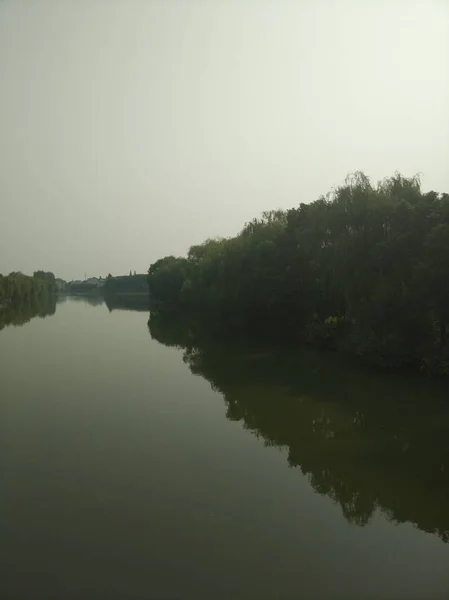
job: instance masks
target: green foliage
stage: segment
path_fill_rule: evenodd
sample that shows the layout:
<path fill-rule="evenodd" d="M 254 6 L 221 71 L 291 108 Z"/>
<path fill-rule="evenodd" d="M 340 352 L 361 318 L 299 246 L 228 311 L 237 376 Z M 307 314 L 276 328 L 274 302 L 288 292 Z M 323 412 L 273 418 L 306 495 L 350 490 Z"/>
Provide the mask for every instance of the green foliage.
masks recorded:
<path fill-rule="evenodd" d="M 154 304 L 157 304 L 160 299 L 166 308 L 171 308 L 188 299 L 188 289 L 192 284 L 189 278 L 191 267 L 193 268 L 194 262 L 183 258 L 176 258 L 172 256 L 168 256 L 155 262 L 150 268 L 148 274 L 148 284 L 151 284 L 150 293 Z"/>
<path fill-rule="evenodd" d="M 53 285 L 54 287 L 56 279 L 54 274 L 50 272 L 38 271 L 33 272 L 33 277 L 40 280 L 48 282 L 49 285 Z"/>
<path fill-rule="evenodd" d="M 67 290 L 69 292 L 72 294 L 91 295 L 101 296 L 101 289 L 98 284 L 82 281 L 84 282 L 74 282 L 69 284 Z"/>
<path fill-rule="evenodd" d="M 6 306 L 10 304 L 16 304 L 20 302 L 28 302 L 33 299 L 37 299 L 43 296 L 47 297 L 55 295 L 56 289 L 56 281 L 53 273 L 38 271 L 32 277 L 25 275 L 20 272 L 13 272 L 6 276 L 0 275 L 0 306 Z"/>
<path fill-rule="evenodd" d="M 437 366 L 446 344 L 446 328 L 449 317 L 449 195 L 421 192 L 419 178 L 407 178 L 397 174 L 374 185 L 359 171 L 346 179 L 345 183 L 326 196 L 288 211 L 270 211 L 246 224 L 238 236 L 225 239 L 212 239 L 190 248 L 186 258 L 166 257 L 152 264 L 148 273 L 151 303 L 156 310 L 177 310 L 215 320 L 223 326 L 258 335 L 305 341 L 346 351 L 375 366 L 396 368 L 426 364 L 432 371 L 446 370 Z"/>
<path fill-rule="evenodd" d="M 148 286 L 146 274 L 136 275 L 138 274 L 126 276 L 113 277 L 109 274 L 100 292 L 105 296 L 116 294 L 148 294 Z"/>

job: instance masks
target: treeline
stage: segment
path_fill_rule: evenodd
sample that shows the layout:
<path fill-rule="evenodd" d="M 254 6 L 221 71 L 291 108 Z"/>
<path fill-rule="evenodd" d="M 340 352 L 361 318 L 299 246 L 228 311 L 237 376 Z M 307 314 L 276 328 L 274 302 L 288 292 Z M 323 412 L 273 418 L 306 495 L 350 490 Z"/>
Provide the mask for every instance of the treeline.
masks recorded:
<path fill-rule="evenodd" d="M 13 272 L 6 276 L 0 275 L 0 305 L 4 305 L 31 302 L 43 296 L 51 296 L 55 294 L 56 290 L 56 283 L 54 274 L 50 272 L 40 271 L 35 271 L 33 276 L 27 276 L 20 272 Z"/>
<path fill-rule="evenodd" d="M 93 277 L 83 281 L 76 281 L 68 282 L 64 288 L 65 293 L 74 294 L 95 296 L 128 295 L 144 295 L 148 298 L 148 288 L 147 275 L 134 273 L 134 275 L 131 271 L 129 275 L 117 276 L 113 276 L 110 274 L 105 278 L 100 278 Z"/>
<path fill-rule="evenodd" d="M 84 282 L 68 282 L 64 290 L 65 293 L 73 294 L 90 295 L 101 295 L 102 286 L 100 286 L 96 283 L 91 283 L 82 281 Z"/>
<path fill-rule="evenodd" d="M 148 284 L 146 274 L 132 274 L 130 272 L 129 276 L 117 276 L 115 277 L 108 275 L 102 288 L 102 292 L 105 296 L 109 295 L 124 294 L 141 294 L 148 295 Z"/>
<path fill-rule="evenodd" d="M 449 345 L 447 337 L 447 325 L 449 318 L 449 195 L 421 191 L 418 177 L 406 178 L 397 173 L 374 186 L 363 173 L 357 172 L 333 192 L 314 202 L 285 211 L 270 211 L 246 224 L 237 237 L 209 240 L 191 247 L 186 258 L 170 256 L 157 261 L 149 268 L 148 279 L 153 310 L 180 312 L 205 319 L 227 330 L 234 329 L 248 334 L 309 342 L 353 354 L 375 366 L 396 368 L 408 366 L 449 375 Z"/>

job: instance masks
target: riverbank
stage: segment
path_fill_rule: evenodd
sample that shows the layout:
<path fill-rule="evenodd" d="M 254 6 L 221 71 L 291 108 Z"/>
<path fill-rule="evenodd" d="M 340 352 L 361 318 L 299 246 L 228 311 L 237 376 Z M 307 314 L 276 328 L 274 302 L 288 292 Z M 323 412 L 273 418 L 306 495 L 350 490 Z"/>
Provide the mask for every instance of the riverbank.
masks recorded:
<path fill-rule="evenodd" d="M 366 364 L 380 369 L 422 369 L 431 374 L 449 375 L 449 337 L 447 333 L 449 321 L 449 194 L 422 192 L 418 177 L 406 178 L 397 174 L 374 185 L 363 173 L 356 173 L 326 197 L 288 210 L 269 211 L 247 223 L 238 235 L 223 239 L 210 239 L 189 249 L 186 257 L 166 256 L 150 265 L 148 278 L 151 298 L 158 310 L 191 318 L 206 318 L 220 328 L 260 337 L 312 344 L 345 353 Z"/>

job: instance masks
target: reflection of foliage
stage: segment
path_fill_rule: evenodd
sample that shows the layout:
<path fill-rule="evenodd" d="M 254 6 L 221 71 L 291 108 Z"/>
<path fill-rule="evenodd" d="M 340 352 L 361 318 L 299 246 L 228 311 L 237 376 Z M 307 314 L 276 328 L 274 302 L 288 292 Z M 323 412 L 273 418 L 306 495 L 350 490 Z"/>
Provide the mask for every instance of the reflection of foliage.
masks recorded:
<path fill-rule="evenodd" d="M 194 374 L 201 375 L 210 382 L 213 389 L 223 394 L 228 419 L 239 422 L 267 445 L 287 449 L 289 466 L 300 468 L 317 492 L 330 497 L 339 504 L 346 519 L 359 525 L 366 525 L 377 508 L 395 522 L 411 522 L 426 531 L 435 533 L 448 542 L 449 526 L 449 431 L 446 390 L 428 381 L 390 377 L 380 378 L 373 374 L 351 370 L 332 356 L 283 348 L 255 348 L 246 342 L 212 340 L 208 332 L 175 321 L 157 314 L 152 314 L 149 323 L 150 334 L 161 343 L 184 348 L 183 358 Z"/>
<path fill-rule="evenodd" d="M 42 293 L 39 297 L 30 298 L 26 301 L 6 305 L 0 309 L 0 330 L 9 325 L 20 326 L 28 322 L 35 317 L 43 318 L 54 314 L 56 310 L 56 300 L 54 296 L 48 296 Z"/>
<path fill-rule="evenodd" d="M 99 295 L 79 294 L 81 295 L 72 294 L 70 297 L 71 301 L 76 302 L 89 304 L 93 306 L 98 306 L 103 304 L 103 296 Z M 62 298 L 67 298 L 66 296 Z"/>
<path fill-rule="evenodd" d="M 78 294 L 86 296 L 101 296 L 102 292 L 102 288 L 98 284 L 94 283 L 84 282 L 79 282 L 77 283 L 72 283 L 68 284 L 67 292 L 74 295 Z"/>
<path fill-rule="evenodd" d="M 112 310 L 125 310 L 134 311 L 149 312 L 149 300 L 148 295 L 142 294 L 135 295 L 131 294 L 121 295 L 119 294 L 104 296 L 99 292 L 95 294 L 88 294 L 70 295 L 71 301 L 89 304 L 93 306 L 98 306 L 105 303 L 110 313 Z"/>
<path fill-rule="evenodd" d="M 104 300 L 109 311 L 116 310 L 126 310 L 148 312 L 149 310 L 149 299 L 147 294 L 139 295 L 133 295 L 115 295 L 105 296 Z"/>

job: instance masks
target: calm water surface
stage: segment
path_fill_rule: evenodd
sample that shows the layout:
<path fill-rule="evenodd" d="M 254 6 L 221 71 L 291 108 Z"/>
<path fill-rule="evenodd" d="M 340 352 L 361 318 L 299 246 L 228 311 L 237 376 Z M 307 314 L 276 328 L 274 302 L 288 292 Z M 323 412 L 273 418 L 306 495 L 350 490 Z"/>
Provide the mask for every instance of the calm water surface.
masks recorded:
<path fill-rule="evenodd" d="M 429 600 L 449 598 L 449 397 L 446 384 L 434 384 L 429 380 L 378 375 L 343 366 L 336 357 L 312 352 L 198 341 L 193 334 L 152 318 L 148 330 L 148 311 L 131 309 L 133 304 L 67 299 L 47 318 L 36 317 L 20 327 L 8 326 L 0 331 L 0 494 L 1 598 L 264 598 Z"/>

